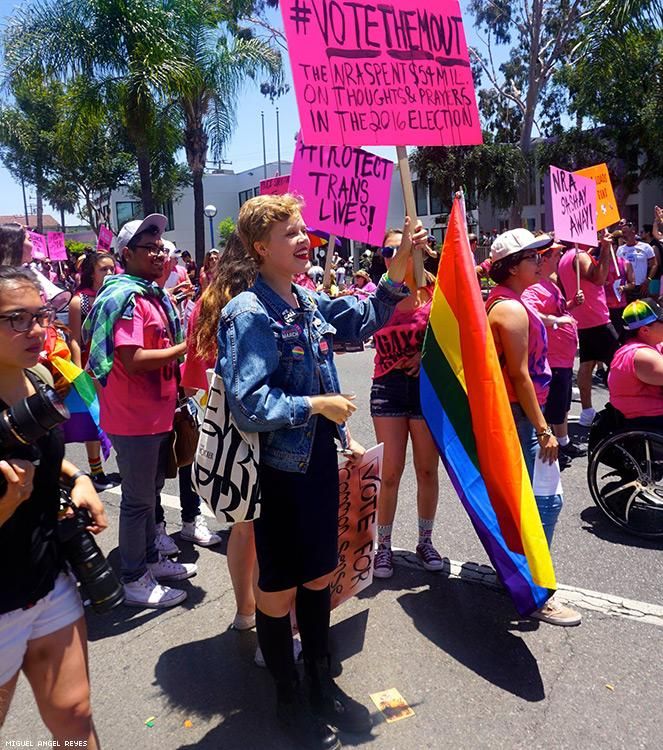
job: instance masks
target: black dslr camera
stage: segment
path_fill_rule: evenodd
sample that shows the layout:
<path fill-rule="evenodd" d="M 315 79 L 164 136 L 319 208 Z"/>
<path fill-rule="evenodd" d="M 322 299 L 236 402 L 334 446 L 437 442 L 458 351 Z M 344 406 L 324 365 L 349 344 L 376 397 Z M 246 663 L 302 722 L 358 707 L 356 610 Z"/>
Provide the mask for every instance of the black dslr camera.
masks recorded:
<path fill-rule="evenodd" d="M 123 601 L 123 590 L 115 574 L 97 545 L 92 535 L 85 528 L 92 523 L 86 510 L 76 508 L 65 493 L 62 503 L 74 509 L 73 517 L 63 519 L 59 522 L 58 537 L 66 559 L 96 611 L 104 613 Z M 37 383 L 31 379 L 37 392 L 0 412 L 0 457 L 24 459 L 38 465 L 41 455 L 36 442 L 54 428 L 68 419 L 70 414 L 66 406 L 55 391 L 44 383 Z M 6 479 L 0 474 L 0 498 L 7 489 Z"/>

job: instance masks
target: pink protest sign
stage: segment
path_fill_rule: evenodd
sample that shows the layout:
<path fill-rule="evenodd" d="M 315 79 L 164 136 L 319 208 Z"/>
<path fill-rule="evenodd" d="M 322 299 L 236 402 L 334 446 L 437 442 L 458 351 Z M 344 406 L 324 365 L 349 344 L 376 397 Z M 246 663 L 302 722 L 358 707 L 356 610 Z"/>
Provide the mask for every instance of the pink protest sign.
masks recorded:
<path fill-rule="evenodd" d="M 305 202 L 303 217 L 308 226 L 342 237 L 374 245 L 381 245 L 386 224 L 393 167 L 392 162 L 361 149 L 349 146 L 306 146 L 300 137 L 297 142 L 295 154 L 291 170 L 289 190 L 302 196 Z"/>
<path fill-rule="evenodd" d="M 46 236 L 48 245 L 48 253 L 51 260 L 60 261 L 66 261 L 68 258 L 65 247 L 64 234 L 60 232 L 48 232 Z"/>
<path fill-rule="evenodd" d="M 554 230 L 557 239 L 584 245 L 595 246 L 597 242 L 596 215 L 596 207 L 597 197 L 596 184 L 594 180 L 550 166 L 550 189 Z"/>
<path fill-rule="evenodd" d="M 110 250 L 112 241 L 114 236 L 111 230 L 107 228 L 102 224 L 99 228 L 97 247 L 98 249 L 106 251 Z"/>
<path fill-rule="evenodd" d="M 417 0 L 391 0 L 389 4 L 372 3 L 361 0 L 280 0 L 304 141 L 311 145 L 420 145 L 451 146 L 481 144 L 482 136 L 459 0 L 444 0 L 427 4 Z"/>
<path fill-rule="evenodd" d="M 288 192 L 289 188 L 289 176 L 279 176 L 263 180 L 261 180 L 259 185 L 260 195 L 282 195 Z"/>
<path fill-rule="evenodd" d="M 40 260 L 48 257 L 48 254 L 46 241 L 46 237 L 36 232 L 27 229 L 27 233 L 33 245 L 32 252 L 32 258 Z"/>

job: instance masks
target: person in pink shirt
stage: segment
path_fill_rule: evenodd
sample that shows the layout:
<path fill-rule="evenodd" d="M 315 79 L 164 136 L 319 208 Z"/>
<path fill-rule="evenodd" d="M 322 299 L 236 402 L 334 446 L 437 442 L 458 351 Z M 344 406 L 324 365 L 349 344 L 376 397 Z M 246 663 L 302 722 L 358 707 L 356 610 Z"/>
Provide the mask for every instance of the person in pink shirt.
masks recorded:
<path fill-rule="evenodd" d="M 354 283 L 347 288 L 344 292 L 344 294 L 352 294 L 361 299 L 365 299 L 368 295 L 374 293 L 378 287 L 372 281 L 367 271 L 360 269 L 354 273 L 353 279 Z"/>
<path fill-rule="evenodd" d="M 636 289 L 633 267 L 627 259 L 613 254 L 614 259 L 610 266 L 604 287 L 610 319 L 618 334 L 620 343 L 625 343 L 622 314 L 628 303 L 627 293 L 635 293 Z M 617 243 L 613 233 L 613 248 Z"/>
<path fill-rule="evenodd" d="M 141 607 L 161 608 L 175 606 L 186 599 L 186 591 L 163 586 L 163 582 L 182 580 L 195 575 L 197 566 L 172 561 L 158 552 L 155 546 L 155 501 L 163 486 L 177 396 L 179 359 L 186 352 L 179 319 L 166 293 L 155 283 L 163 273 L 166 254 L 161 237 L 167 222 L 164 215 L 153 214 L 142 220 L 134 220 L 123 226 L 118 236 L 118 243 L 125 268 L 125 274 L 109 277 L 96 296 L 92 309 L 84 322 L 83 337 L 89 344 L 88 368 L 99 382 L 100 420 L 113 445 L 122 477 L 122 497 L 120 511 L 119 545 L 126 604 Z"/>
<path fill-rule="evenodd" d="M 548 340 L 548 351 L 547 355 L 552 374 L 549 392 L 545 403 L 544 414 L 558 441 L 560 466 L 567 467 L 573 458 L 586 455 L 586 450 L 572 443 L 568 434 L 567 416 L 572 402 L 572 383 L 574 360 L 578 345 L 577 323 L 568 310 L 582 304 L 585 296 L 582 291 L 577 292 L 573 300 L 567 303 L 561 290 L 555 281 L 557 268 L 561 257 L 563 246 L 555 243 L 541 253 L 541 280 L 525 289 L 520 298 L 536 311 L 546 328 Z"/>
<path fill-rule="evenodd" d="M 417 488 L 418 540 L 416 554 L 427 571 L 440 571 L 443 565 L 442 558 L 433 544 L 432 535 L 438 503 L 439 491 L 438 471 L 439 453 L 422 413 L 419 392 L 419 375 L 422 345 L 429 318 L 435 278 L 426 270 L 426 286 L 416 289 L 413 262 L 409 259 L 404 283 L 417 292 L 398 303 L 388 323 L 373 335 L 375 349 L 374 372 L 370 398 L 370 409 L 377 441 L 384 444 L 384 467 L 378 502 L 378 545 L 374 563 L 374 577 L 390 578 L 394 572 L 392 534 L 397 506 L 400 481 L 405 466 L 407 443 L 411 441 Z M 388 268 L 404 237 L 403 231 L 391 229 L 386 233 L 381 254 Z M 412 240 L 423 247 L 427 240 L 427 231 L 417 227 Z M 358 271 L 354 278 L 368 278 L 367 271 Z M 366 293 L 369 281 L 357 291 Z M 406 218 L 406 233 L 410 225 Z"/>
<path fill-rule="evenodd" d="M 630 428 L 636 427 L 661 429 L 663 425 L 663 355 L 660 350 L 660 346 L 663 342 L 663 309 L 653 298 L 645 298 L 631 303 L 624 309 L 623 318 L 627 341 L 615 354 L 608 378 L 611 405 L 625 417 L 625 427 Z"/>
<path fill-rule="evenodd" d="M 611 240 L 605 237 L 601 240 L 601 249 L 598 262 L 585 250 L 568 250 L 561 258 L 558 268 L 558 279 L 567 299 L 572 299 L 578 289 L 577 275 L 579 267 L 580 288 L 584 295 L 584 302 L 572 309 L 571 313 L 578 323 L 579 337 L 579 354 L 580 362 L 577 377 L 582 409 L 578 424 L 584 427 L 589 427 L 597 414 L 592 405 L 592 374 L 595 366 L 602 361 L 609 368 L 613 356 L 618 346 L 618 335 L 610 320 L 604 287 L 612 261 L 611 254 Z"/>

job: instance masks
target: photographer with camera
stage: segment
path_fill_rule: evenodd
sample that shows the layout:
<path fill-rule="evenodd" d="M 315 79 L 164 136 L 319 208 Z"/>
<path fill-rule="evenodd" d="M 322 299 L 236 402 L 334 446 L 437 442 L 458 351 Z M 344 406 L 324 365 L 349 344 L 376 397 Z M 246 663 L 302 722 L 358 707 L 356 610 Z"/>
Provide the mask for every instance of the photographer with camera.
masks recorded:
<path fill-rule="evenodd" d="M 91 517 L 87 530 L 97 534 L 107 526 L 106 514 L 89 477 L 65 459 L 62 435 L 56 425 L 66 419 L 67 411 L 49 384 L 49 372 L 37 365 L 47 326 L 54 320 L 54 309 L 43 304 L 38 282 L 28 269 L 0 266 L 0 459 L 0 560 L 4 574 L 0 580 L 0 727 L 4 721 L 21 669 L 31 684 L 43 721 L 57 741 L 84 741 L 87 748 L 99 748 L 91 713 L 87 658 L 86 627 L 80 598 L 73 577 L 69 574 L 58 532 L 61 482 L 71 485 L 71 502 L 79 509 L 86 509 Z"/>

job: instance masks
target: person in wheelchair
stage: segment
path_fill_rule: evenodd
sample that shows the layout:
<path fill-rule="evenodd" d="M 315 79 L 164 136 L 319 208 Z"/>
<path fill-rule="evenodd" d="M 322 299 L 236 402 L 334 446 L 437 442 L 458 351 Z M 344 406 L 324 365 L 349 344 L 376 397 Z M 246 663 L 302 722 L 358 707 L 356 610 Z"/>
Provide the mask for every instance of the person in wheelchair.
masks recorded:
<path fill-rule="evenodd" d="M 660 350 L 663 340 L 663 308 L 651 297 L 628 303 L 622 315 L 627 341 L 615 354 L 608 377 L 610 400 L 605 409 L 598 414 L 590 432 L 588 478 L 593 499 L 611 520 L 635 534 L 651 537 L 663 536 L 663 524 L 659 518 L 663 504 L 661 485 L 663 481 L 663 355 Z"/>

